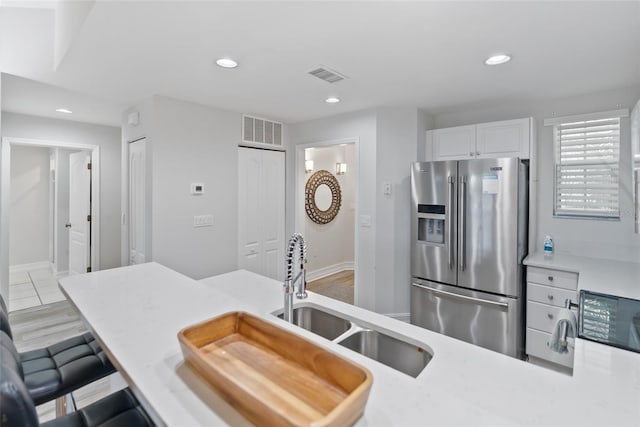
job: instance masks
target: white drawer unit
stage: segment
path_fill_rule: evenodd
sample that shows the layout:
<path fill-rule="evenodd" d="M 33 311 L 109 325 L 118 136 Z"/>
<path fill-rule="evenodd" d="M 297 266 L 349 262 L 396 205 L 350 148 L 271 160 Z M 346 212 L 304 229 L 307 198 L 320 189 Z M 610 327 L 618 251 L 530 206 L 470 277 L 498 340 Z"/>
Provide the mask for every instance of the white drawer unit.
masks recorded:
<path fill-rule="evenodd" d="M 549 286 L 557 287 L 572 290 L 577 290 L 578 273 L 535 267 L 527 267 L 527 282 L 531 282 Z"/>
<path fill-rule="evenodd" d="M 552 351 L 549 345 L 553 330 L 557 325 L 558 319 L 568 300 L 578 303 L 577 295 L 578 273 L 538 267 L 528 267 L 527 271 L 526 340 L 526 353 L 530 356 L 570 368 L 573 366 L 573 349 L 569 347 L 569 352 L 562 354 Z"/>
<path fill-rule="evenodd" d="M 579 302 L 576 299 L 577 295 L 575 291 L 552 287 L 552 286 L 541 285 L 529 282 L 527 289 L 527 297 L 528 301 L 533 301 L 558 307 L 565 307 L 568 299 L 575 303 Z"/>
<path fill-rule="evenodd" d="M 548 345 L 552 334 L 528 328 L 526 332 L 527 354 L 551 362 L 567 367 L 571 368 L 573 367 L 574 353 L 574 349 L 571 347 L 568 348 L 568 352 L 562 354 L 552 351 Z"/>
<path fill-rule="evenodd" d="M 552 334 L 560 314 L 561 308 L 531 301 L 527 301 L 527 327 Z"/>

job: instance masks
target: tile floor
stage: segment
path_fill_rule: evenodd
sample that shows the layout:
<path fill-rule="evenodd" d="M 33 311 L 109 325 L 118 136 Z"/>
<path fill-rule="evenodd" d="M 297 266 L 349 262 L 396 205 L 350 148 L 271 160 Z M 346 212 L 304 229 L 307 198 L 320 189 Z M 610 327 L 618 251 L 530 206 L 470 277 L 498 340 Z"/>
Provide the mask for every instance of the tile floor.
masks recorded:
<path fill-rule="evenodd" d="M 67 274 L 55 275 L 48 268 L 32 270 L 27 272 L 15 272 L 10 274 L 10 285 L 8 307 L 10 312 L 52 303 L 63 301 L 66 299 L 58 287 L 58 280 Z"/>

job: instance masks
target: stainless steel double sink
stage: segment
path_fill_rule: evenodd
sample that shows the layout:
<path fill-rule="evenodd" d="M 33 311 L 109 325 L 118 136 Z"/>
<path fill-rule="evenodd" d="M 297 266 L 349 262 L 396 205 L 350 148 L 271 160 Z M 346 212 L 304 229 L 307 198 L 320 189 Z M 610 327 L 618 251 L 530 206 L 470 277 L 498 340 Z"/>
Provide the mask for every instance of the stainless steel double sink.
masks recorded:
<path fill-rule="evenodd" d="M 430 361 L 433 356 L 432 352 L 421 345 L 405 337 L 394 337 L 367 323 L 341 313 L 330 313 L 325 309 L 313 304 L 294 305 L 293 318 L 293 324 L 341 345 L 347 348 L 413 377 L 417 377 Z M 283 317 L 282 311 L 272 313 L 281 318 Z"/>

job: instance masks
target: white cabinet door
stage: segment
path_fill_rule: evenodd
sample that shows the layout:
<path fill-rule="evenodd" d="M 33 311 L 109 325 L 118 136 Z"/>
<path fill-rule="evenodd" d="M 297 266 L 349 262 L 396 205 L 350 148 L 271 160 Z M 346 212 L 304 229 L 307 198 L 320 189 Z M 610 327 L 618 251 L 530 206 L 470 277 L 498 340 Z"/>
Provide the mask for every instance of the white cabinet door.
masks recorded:
<path fill-rule="evenodd" d="M 276 279 L 283 280 L 284 262 L 285 178 L 285 152 L 280 152 L 239 147 L 239 186 L 238 267 Z"/>
<path fill-rule="evenodd" d="M 432 138 L 433 148 L 433 160 L 460 160 L 473 158 L 475 153 L 476 125 L 469 125 L 450 128 L 440 129 L 433 130 Z"/>
<path fill-rule="evenodd" d="M 261 155 L 260 150 L 256 150 L 244 148 L 239 148 L 239 208 L 238 223 L 239 231 L 238 260 L 239 268 L 262 274 L 262 245 L 260 221 L 261 220 L 260 209 Z"/>
<path fill-rule="evenodd" d="M 476 124 L 476 154 L 478 158 L 517 157 L 524 159 L 529 158 L 529 151 L 531 123 L 531 118 Z"/>
<path fill-rule="evenodd" d="M 129 265 L 145 263 L 147 258 L 146 243 L 146 201 L 147 197 L 146 178 L 146 139 L 141 139 L 129 144 L 129 255 Z"/>
<path fill-rule="evenodd" d="M 90 212 L 91 202 L 90 198 L 91 184 L 91 171 L 87 166 L 90 162 L 90 155 L 85 152 L 77 152 L 69 155 L 69 221 L 68 225 L 69 233 L 69 274 L 79 274 L 88 272 L 90 265 L 90 253 L 91 249 L 90 230 L 91 223 L 88 219 Z"/>
<path fill-rule="evenodd" d="M 262 155 L 261 192 L 261 210 L 260 215 L 262 223 L 261 229 L 262 235 L 263 261 L 262 274 L 278 280 L 284 280 L 285 220 L 285 152 L 260 150 Z"/>

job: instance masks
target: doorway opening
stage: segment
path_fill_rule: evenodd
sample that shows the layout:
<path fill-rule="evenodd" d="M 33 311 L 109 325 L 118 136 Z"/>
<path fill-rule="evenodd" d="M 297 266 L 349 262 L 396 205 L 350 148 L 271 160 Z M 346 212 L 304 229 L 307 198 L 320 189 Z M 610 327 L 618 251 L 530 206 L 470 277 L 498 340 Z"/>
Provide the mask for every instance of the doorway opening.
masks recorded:
<path fill-rule="evenodd" d="M 65 299 L 57 285 L 57 279 L 69 274 L 76 274 L 99 270 L 99 147 L 94 145 L 5 137 L 2 141 L 1 162 L 2 170 L 0 189 L 1 206 L 0 213 L 0 292 L 9 306 L 9 312 L 61 301 Z"/>
<path fill-rule="evenodd" d="M 298 146 L 296 162 L 296 192 L 295 229 L 303 234 L 307 248 L 307 275 L 308 289 L 317 293 L 352 304 L 358 304 L 357 281 L 357 229 L 356 224 L 357 212 L 358 142 L 356 138 L 338 140 L 324 141 Z M 340 201 L 336 202 L 338 190 Z M 316 184 L 327 181 L 331 184 Z"/>

